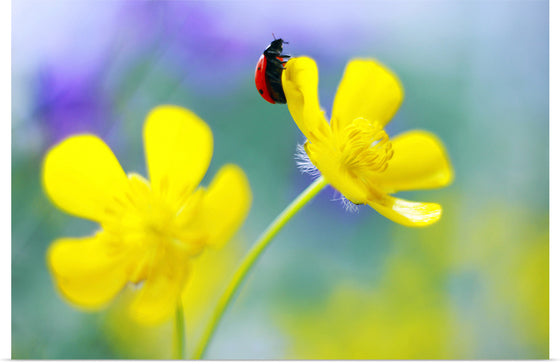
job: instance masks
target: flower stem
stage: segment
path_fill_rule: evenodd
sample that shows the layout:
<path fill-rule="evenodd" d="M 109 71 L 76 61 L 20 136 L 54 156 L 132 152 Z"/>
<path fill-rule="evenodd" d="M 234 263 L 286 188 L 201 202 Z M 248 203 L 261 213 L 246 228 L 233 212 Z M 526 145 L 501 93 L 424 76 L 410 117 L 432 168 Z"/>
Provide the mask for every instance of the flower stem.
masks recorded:
<path fill-rule="evenodd" d="M 321 175 L 320 177 L 309 186 L 294 200 L 283 210 L 261 235 L 247 254 L 242 262 L 234 274 L 232 279 L 224 292 L 220 298 L 215 309 L 212 317 L 194 353 L 193 359 L 201 359 L 224 312 L 233 297 L 239 289 L 247 274 L 263 251 L 268 245 L 271 240 L 288 221 L 320 191 L 328 184 Z"/>
<path fill-rule="evenodd" d="M 184 313 L 181 298 L 179 299 L 176 310 L 175 321 L 174 346 L 173 355 L 173 359 L 180 359 L 178 360 L 184 359 L 185 349 L 185 330 Z"/>

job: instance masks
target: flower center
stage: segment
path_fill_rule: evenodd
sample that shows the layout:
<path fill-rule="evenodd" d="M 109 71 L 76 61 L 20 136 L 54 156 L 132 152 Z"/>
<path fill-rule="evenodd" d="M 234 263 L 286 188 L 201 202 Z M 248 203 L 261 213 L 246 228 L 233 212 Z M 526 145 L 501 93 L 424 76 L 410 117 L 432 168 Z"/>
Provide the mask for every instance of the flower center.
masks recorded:
<path fill-rule="evenodd" d="M 138 175 L 130 175 L 129 180 L 130 188 L 122 199 L 115 200 L 114 206 L 109 210 L 111 218 L 103 226 L 104 230 L 110 233 L 123 245 L 140 248 L 146 251 L 161 249 L 178 249 L 190 255 L 196 255 L 202 250 L 204 242 L 204 235 L 197 225 L 197 213 L 199 209 L 203 191 L 201 190 L 183 199 L 180 206 L 172 206 L 152 191 L 148 182 Z"/>
<path fill-rule="evenodd" d="M 173 231 L 174 213 L 169 207 L 157 200 L 153 200 L 151 204 L 144 206 L 145 207 L 144 211 L 136 211 L 140 214 L 143 221 L 143 226 L 145 233 L 153 236 L 156 238 L 166 238 Z"/>
<path fill-rule="evenodd" d="M 392 145 L 388 137 L 381 124 L 377 121 L 372 122 L 363 118 L 356 118 L 353 122 L 346 126 L 342 134 L 339 146 L 341 154 L 340 158 L 341 164 L 351 172 L 358 173 L 368 171 L 382 172 L 387 168 L 389 160 L 393 157 Z"/>

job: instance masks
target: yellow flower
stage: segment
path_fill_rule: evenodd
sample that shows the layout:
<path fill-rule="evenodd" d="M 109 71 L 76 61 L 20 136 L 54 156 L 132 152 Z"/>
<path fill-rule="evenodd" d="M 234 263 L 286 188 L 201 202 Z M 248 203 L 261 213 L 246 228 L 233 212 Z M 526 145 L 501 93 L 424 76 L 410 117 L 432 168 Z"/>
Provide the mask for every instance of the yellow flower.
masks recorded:
<path fill-rule="evenodd" d="M 199 254 L 207 247 L 216 246 L 228 240 L 242 223 L 249 210 L 251 194 L 246 176 L 239 167 L 232 165 L 222 167 L 208 188 L 197 187 L 209 166 L 213 147 L 213 138 L 210 128 L 192 112 L 176 106 L 161 106 L 154 109 L 148 116 L 144 126 L 144 139 L 149 181 L 134 173 L 126 175 L 113 153 L 103 141 L 92 135 L 81 135 L 68 138 L 49 151 L 44 161 L 43 184 L 48 196 L 61 209 L 71 214 L 100 223 L 101 230 L 93 236 L 82 238 L 63 238 L 54 242 L 47 254 L 48 265 L 60 291 L 68 301 L 84 309 L 98 309 L 112 300 L 127 283 L 138 284 L 138 292 L 130 308 L 131 315 L 141 323 L 152 324 L 163 322 L 173 313 L 187 281 L 192 258 Z"/>
<path fill-rule="evenodd" d="M 366 203 L 386 217 L 398 223 L 409 226 L 425 226 L 437 221 L 441 215 L 441 205 L 434 203 L 412 202 L 389 195 L 399 191 L 443 187 L 453 180 L 453 172 L 444 147 L 436 136 L 424 131 L 409 131 L 390 140 L 383 128 L 396 112 L 403 98 L 403 90 L 396 76 L 374 60 L 353 60 L 348 64 L 335 98 L 330 125 L 325 118 L 318 101 L 318 71 L 314 61 L 306 56 L 289 60 L 281 78 L 289 110 L 294 120 L 307 139 L 304 148 L 310 160 L 328 182 L 354 204 Z"/>

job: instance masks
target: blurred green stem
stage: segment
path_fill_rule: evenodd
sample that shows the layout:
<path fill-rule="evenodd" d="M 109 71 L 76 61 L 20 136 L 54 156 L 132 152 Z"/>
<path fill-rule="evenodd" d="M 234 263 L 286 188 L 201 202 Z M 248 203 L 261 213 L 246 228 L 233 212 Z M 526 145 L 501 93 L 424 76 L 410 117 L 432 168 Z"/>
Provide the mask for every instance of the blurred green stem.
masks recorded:
<path fill-rule="evenodd" d="M 178 360 L 184 359 L 185 349 L 185 330 L 184 313 L 181 298 L 179 299 L 176 310 L 175 321 L 174 344 L 173 355 L 173 359 L 180 359 Z"/>
<path fill-rule="evenodd" d="M 247 254 L 242 262 L 234 274 L 232 279 L 218 302 L 212 317 L 200 341 L 198 346 L 194 352 L 193 359 L 201 359 L 224 312 L 234 296 L 239 289 L 247 274 L 263 251 L 268 245 L 272 239 L 293 216 L 327 185 L 327 181 L 321 176 L 309 186 L 289 205 L 283 210 L 261 235 Z"/>

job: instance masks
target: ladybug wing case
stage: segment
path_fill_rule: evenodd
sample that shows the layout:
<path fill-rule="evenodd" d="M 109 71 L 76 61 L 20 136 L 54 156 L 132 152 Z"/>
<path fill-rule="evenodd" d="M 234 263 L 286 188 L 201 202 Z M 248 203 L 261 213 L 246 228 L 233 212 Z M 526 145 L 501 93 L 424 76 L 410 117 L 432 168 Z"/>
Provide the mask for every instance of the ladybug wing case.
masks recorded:
<path fill-rule="evenodd" d="M 269 86 L 267 82 L 266 69 L 267 64 L 267 60 L 265 56 L 261 55 L 256 67 L 255 74 L 255 81 L 256 87 L 259 93 L 264 99 L 270 103 L 275 103 L 269 92 Z"/>

